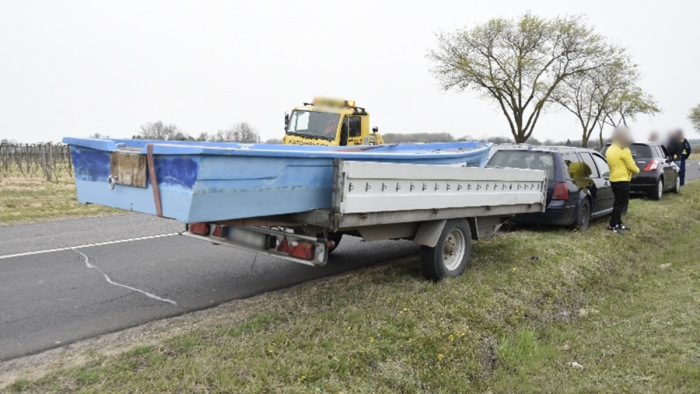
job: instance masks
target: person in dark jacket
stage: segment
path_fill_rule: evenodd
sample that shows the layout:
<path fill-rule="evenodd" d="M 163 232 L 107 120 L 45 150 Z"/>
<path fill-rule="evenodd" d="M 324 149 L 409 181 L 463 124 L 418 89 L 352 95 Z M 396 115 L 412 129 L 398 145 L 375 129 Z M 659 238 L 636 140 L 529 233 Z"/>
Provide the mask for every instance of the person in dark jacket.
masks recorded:
<path fill-rule="evenodd" d="M 673 161 L 677 161 L 680 160 L 682 149 L 681 142 L 678 138 L 677 131 L 669 133 L 669 137 L 666 146 L 667 150 Z"/>
<path fill-rule="evenodd" d="M 677 130 L 676 135 L 677 146 L 676 148 L 677 158 L 673 158 L 676 162 L 680 169 L 679 174 L 680 180 L 680 184 L 682 187 L 685 183 L 686 161 L 689 157 L 691 153 L 691 147 L 688 141 L 684 136 L 682 130 Z"/>

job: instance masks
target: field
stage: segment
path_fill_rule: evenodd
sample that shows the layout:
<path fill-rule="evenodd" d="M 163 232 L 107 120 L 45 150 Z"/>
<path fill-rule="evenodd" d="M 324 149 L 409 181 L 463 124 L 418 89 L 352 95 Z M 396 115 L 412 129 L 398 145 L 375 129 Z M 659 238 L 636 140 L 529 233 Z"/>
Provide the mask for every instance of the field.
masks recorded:
<path fill-rule="evenodd" d="M 700 182 L 691 182 L 680 195 L 669 195 L 660 203 L 642 199 L 633 199 L 626 222 L 634 229 L 623 237 L 604 231 L 605 221 L 596 221 L 587 232 L 548 229 L 507 233 L 475 245 L 470 268 L 460 278 L 433 283 L 421 279 L 417 257 L 310 283 L 223 306 L 190 321 L 169 323 L 160 328 L 156 340 L 145 335 L 118 353 L 97 347 L 81 352 L 75 363 L 16 379 L 6 390 L 37 392 L 155 392 L 485 392 L 696 392 L 700 378 L 700 263 Z"/>
<path fill-rule="evenodd" d="M 15 172 L 7 176 L 0 176 L 0 226 L 40 221 L 58 218 L 76 218 L 120 213 L 120 211 L 113 209 L 95 205 L 84 205 L 77 202 L 76 189 L 72 177 L 64 176 L 53 181 L 48 181 L 38 176 L 30 176 L 26 177 Z"/>

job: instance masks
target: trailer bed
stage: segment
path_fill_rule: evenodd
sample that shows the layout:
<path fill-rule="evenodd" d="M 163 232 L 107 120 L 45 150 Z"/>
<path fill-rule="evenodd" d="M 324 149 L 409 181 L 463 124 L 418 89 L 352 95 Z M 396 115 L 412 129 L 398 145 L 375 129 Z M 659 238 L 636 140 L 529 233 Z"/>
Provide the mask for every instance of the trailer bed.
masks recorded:
<path fill-rule="evenodd" d="M 467 231 L 469 240 L 490 238 L 505 219 L 519 213 L 544 212 L 546 199 L 547 175 L 544 171 L 463 167 L 455 165 L 427 165 L 347 161 L 337 158 L 334 162 L 333 191 L 329 209 L 318 209 L 299 213 L 195 224 L 206 227 L 189 228 L 184 234 L 213 242 L 266 253 L 301 263 L 313 265 L 326 265 L 329 253 L 340 239 L 341 234 L 360 235 L 364 240 L 409 239 L 427 248 L 438 248 L 444 231 L 452 225 L 450 221 L 461 221 L 470 227 Z M 288 246 L 293 242 L 297 245 L 306 245 L 304 250 L 297 250 Z"/>

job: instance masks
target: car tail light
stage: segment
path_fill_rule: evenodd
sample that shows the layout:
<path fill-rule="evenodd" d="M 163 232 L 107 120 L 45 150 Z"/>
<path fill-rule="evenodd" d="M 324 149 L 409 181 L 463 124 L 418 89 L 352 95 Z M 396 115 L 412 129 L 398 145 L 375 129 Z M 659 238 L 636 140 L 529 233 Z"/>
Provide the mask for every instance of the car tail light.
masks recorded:
<path fill-rule="evenodd" d="M 554 200 L 567 200 L 568 198 L 568 193 L 569 195 L 567 184 L 564 182 L 556 182 L 555 185 L 552 196 L 553 201 Z"/>
<path fill-rule="evenodd" d="M 642 170 L 646 172 L 651 171 L 655 171 L 657 168 L 659 163 L 660 162 L 655 159 L 653 159 L 645 166 L 646 167 Z"/>

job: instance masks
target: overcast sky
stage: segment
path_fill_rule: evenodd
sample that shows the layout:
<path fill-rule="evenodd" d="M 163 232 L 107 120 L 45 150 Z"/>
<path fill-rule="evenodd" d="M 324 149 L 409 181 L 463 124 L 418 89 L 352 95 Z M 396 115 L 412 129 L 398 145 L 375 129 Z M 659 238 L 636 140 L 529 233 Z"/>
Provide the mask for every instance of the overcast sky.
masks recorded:
<path fill-rule="evenodd" d="M 383 132 L 449 132 L 457 136 L 510 136 L 508 125 L 491 101 L 483 100 L 474 92 L 443 92 L 429 71 L 431 65 L 424 55 L 436 44 L 435 34 L 484 22 L 493 17 L 514 17 L 528 10 L 545 17 L 584 13 L 596 30 L 629 49 L 642 72 L 642 87 L 656 97 L 664 112 L 651 119 L 643 117 L 632 125 L 637 138 L 645 137 L 651 129 L 684 128 L 689 136 L 697 137 L 686 118 L 690 107 L 700 103 L 700 1 L 563 1 L 559 0 L 501 1 L 255 1 L 54 1 L 0 0 L 0 137 L 24 142 L 57 141 L 66 136 L 86 136 L 98 132 L 115 138 L 133 136 L 144 122 L 163 120 L 193 135 L 225 129 L 242 120 L 255 126 L 264 139 L 283 136 L 283 113 L 319 94 L 352 99 L 371 113 L 371 123 Z M 552 109 L 542 116 L 533 135 L 539 139 L 580 139 L 580 131 L 572 116 Z"/>

